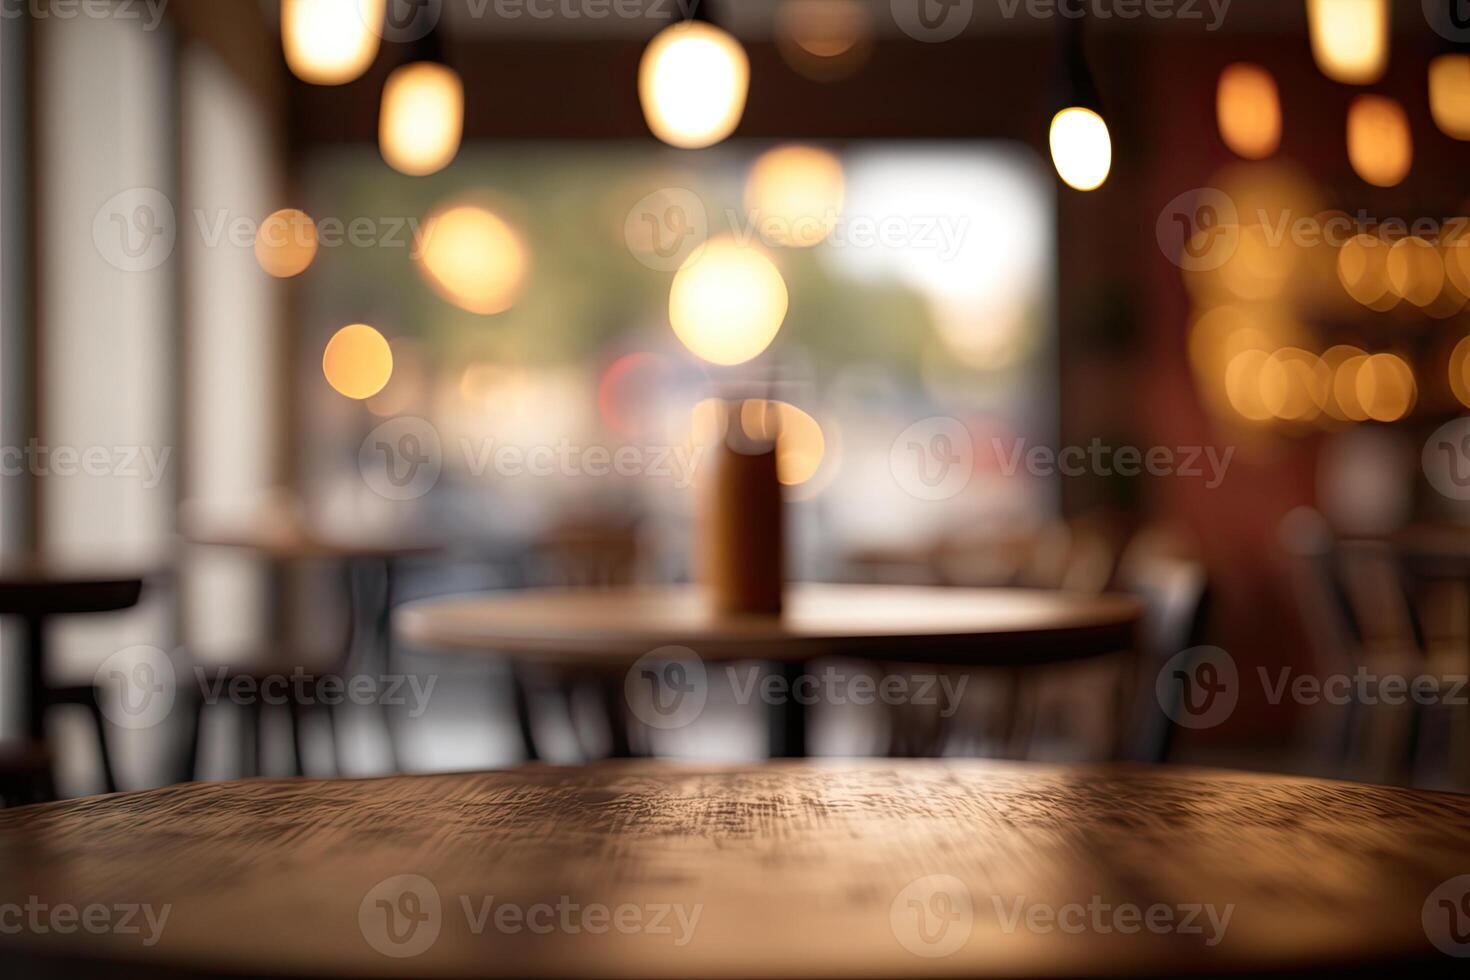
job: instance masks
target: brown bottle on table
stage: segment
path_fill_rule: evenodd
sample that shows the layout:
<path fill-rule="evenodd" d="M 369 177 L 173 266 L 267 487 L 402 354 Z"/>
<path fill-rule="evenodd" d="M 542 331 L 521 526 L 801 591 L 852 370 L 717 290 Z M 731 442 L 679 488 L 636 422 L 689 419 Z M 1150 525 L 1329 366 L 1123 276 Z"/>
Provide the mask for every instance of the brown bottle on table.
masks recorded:
<path fill-rule="evenodd" d="M 770 403 L 733 401 L 726 404 L 723 432 L 709 447 L 700 469 L 696 538 L 698 578 L 705 587 L 713 610 L 720 614 L 781 614 L 784 585 L 784 529 L 782 489 L 777 473 L 776 412 L 765 408 Z"/>

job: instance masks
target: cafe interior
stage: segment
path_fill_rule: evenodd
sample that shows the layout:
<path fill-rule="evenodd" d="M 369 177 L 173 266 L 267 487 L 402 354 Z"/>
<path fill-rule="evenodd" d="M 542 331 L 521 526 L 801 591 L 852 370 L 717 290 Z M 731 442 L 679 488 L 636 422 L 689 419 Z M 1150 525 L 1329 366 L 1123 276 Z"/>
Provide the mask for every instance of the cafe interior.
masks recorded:
<path fill-rule="evenodd" d="M 0 18 L 0 963 L 15 977 L 980 977 L 1456 974 L 1470 949 L 1470 193 L 1470 3 L 1449 0 L 4 0 Z"/>

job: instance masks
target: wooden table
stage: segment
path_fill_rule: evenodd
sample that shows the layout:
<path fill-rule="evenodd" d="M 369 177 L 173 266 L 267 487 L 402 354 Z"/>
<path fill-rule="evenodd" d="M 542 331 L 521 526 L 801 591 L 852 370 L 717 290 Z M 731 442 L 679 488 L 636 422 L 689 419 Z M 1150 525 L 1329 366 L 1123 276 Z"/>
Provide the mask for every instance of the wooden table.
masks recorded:
<path fill-rule="evenodd" d="M 426 647 L 510 655 L 521 659 L 621 675 L 647 653 L 670 646 L 687 647 L 704 660 L 762 660 L 782 662 L 792 683 L 806 661 L 828 656 L 955 667 L 1027 667 L 1130 651 L 1142 607 L 1131 597 L 1024 590 L 798 584 L 790 587 L 783 616 L 723 616 L 712 613 L 698 587 L 589 590 L 528 590 L 425 600 L 400 606 L 395 613 L 397 629 L 408 640 Z M 799 702 L 788 698 L 773 730 L 774 755 L 805 756 L 805 718 Z"/>
<path fill-rule="evenodd" d="M 720 616 L 709 611 L 701 591 L 694 587 L 592 590 L 530 590 L 425 600 L 398 607 L 397 629 L 408 639 L 427 646 L 508 653 L 560 663 L 626 666 L 653 649 L 669 645 L 687 645 L 705 659 L 803 660 L 828 655 L 880 658 L 887 661 L 974 666 L 1017 666 L 1069 660 L 1118 651 L 1130 647 L 1141 607 L 1132 597 L 1021 590 L 801 584 L 791 586 L 782 616 Z"/>
<path fill-rule="evenodd" d="M 121 965 L 148 977 L 203 973 L 238 976 L 989 977 L 1322 971 L 1365 973 L 1401 963 L 1446 974 L 1465 967 L 1432 947 L 1426 927 L 1448 942 L 1439 902 L 1470 869 L 1470 798 L 1269 775 L 1135 766 L 1048 766 L 978 761 L 906 761 L 682 767 L 647 762 L 359 781 L 264 781 L 193 785 L 0 813 L 0 905 L 130 908 L 139 933 L 0 929 L 0 958 L 24 971 L 68 970 L 67 976 L 111 975 Z"/>
<path fill-rule="evenodd" d="M 294 519 L 279 517 L 231 524 L 190 522 L 187 539 L 195 545 L 244 551 L 264 559 L 268 581 L 267 632 L 271 643 L 287 650 L 294 649 L 288 637 L 296 617 L 297 593 L 290 580 L 289 568 L 301 562 L 327 562 L 341 567 L 348 606 L 348 624 L 337 669 L 356 674 L 385 673 L 393 669 L 391 615 L 400 561 L 442 553 L 444 544 L 420 537 L 372 535 L 346 537 L 314 533 Z M 399 770 L 397 744 L 385 709 L 379 713 L 387 739 L 389 772 Z M 340 746 L 334 741 L 334 754 L 342 767 Z"/>
<path fill-rule="evenodd" d="M 145 579 L 140 573 L 102 566 L 85 566 L 75 563 L 60 563 L 34 559 L 15 559 L 0 563 L 0 616 L 16 617 L 23 624 L 27 731 L 33 750 L 45 743 L 44 714 L 50 698 L 45 679 L 48 622 L 52 617 L 120 611 L 138 605 Z M 92 690 L 73 689 L 63 692 L 69 700 L 84 701 L 97 724 L 105 783 L 109 789 L 114 783 L 101 716 Z"/>

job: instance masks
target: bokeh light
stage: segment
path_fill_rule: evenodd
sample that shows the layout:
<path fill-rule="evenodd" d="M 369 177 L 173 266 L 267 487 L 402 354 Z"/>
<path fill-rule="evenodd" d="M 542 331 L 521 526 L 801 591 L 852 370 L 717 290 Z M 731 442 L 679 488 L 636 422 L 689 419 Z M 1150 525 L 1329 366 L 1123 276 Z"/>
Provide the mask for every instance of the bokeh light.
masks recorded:
<path fill-rule="evenodd" d="M 262 222 L 257 232 L 254 250 L 258 264 L 268 274 L 277 278 L 290 278 L 301 274 L 312 264 L 318 252 L 319 240 L 317 228 L 313 220 L 304 212 L 294 209 L 283 209 L 273 213 Z"/>
<path fill-rule="evenodd" d="M 763 239 L 770 244 L 792 247 L 811 247 L 826 239 L 840 216 L 845 194 L 845 183 L 842 165 L 833 153 L 814 147 L 794 145 L 775 148 L 762 154 L 752 166 L 745 190 L 745 206 Z"/>
<path fill-rule="evenodd" d="M 1350 239 L 1339 249 L 1336 264 L 1339 279 L 1348 295 L 1364 306 L 1382 311 L 1396 304 L 1398 297 L 1391 292 L 1387 269 L 1389 244 L 1373 235 L 1359 234 Z"/>
<path fill-rule="evenodd" d="M 1392 422 L 1404 417 L 1413 407 L 1416 397 L 1416 385 L 1412 370 L 1404 359 L 1394 354 L 1380 353 L 1368 356 L 1356 372 L 1356 394 L 1363 411 L 1369 419 L 1381 422 Z"/>
<path fill-rule="evenodd" d="M 643 53 L 639 74 L 639 91 L 645 119 L 656 138 L 679 148 L 704 148 L 719 142 L 734 132 L 744 112 L 749 86 L 749 62 L 745 51 L 734 37 L 714 25 L 698 21 L 688 21 L 669 26 L 654 37 Z"/>
<path fill-rule="evenodd" d="M 1448 369 L 1448 380 L 1452 392 L 1461 405 L 1470 407 L 1470 335 L 1457 342 L 1450 355 Z"/>
<path fill-rule="evenodd" d="M 1440 55 L 1431 60 L 1428 71 L 1429 93 L 1431 113 L 1436 124 L 1443 133 L 1457 140 L 1470 140 L 1470 54 L 1453 53 Z"/>
<path fill-rule="evenodd" d="M 1274 416 L 1263 396 L 1262 375 L 1271 356 L 1263 350 L 1251 349 L 1240 352 L 1231 359 L 1225 372 L 1225 386 L 1230 405 L 1242 417 L 1251 421 L 1267 421 Z"/>
<path fill-rule="evenodd" d="M 492 212 L 472 204 L 462 204 L 436 211 L 426 219 L 419 265 L 426 278 L 446 300 L 469 312 L 484 315 L 501 313 L 513 306 L 520 296 L 527 275 L 529 259 L 521 238 L 511 226 Z"/>
<path fill-rule="evenodd" d="M 786 0 L 775 11 L 775 34 L 778 52 L 791 68 L 808 79 L 821 82 L 831 82 L 852 75 L 866 62 L 872 50 L 873 20 L 871 12 L 864 0 Z"/>
<path fill-rule="evenodd" d="M 1281 109 L 1278 88 L 1272 75 L 1261 66 L 1245 63 L 1236 63 L 1226 67 L 1220 75 L 1217 91 L 1217 120 L 1222 139 L 1233 152 L 1248 159 L 1262 159 L 1274 153 L 1279 146 L 1282 128 Z"/>
<path fill-rule="evenodd" d="M 1311 421 L 1321 414 L 1327 401 L 1332 376 L 1320 358 L 1301 348 L 1286 347 L 1271 353 L 1260 369 L 1261 403 L 1273 417 L 1286 421 Z"/>
<path fill-rule="evenodd" d="M 450 164 L 458 153 L 463 134 L 465 97 L 463 82 L 458 74 L 446 65 L 420 61 L 398 67 L 388 78 L 384 86 L 379 124 L 380 150 L 385 161 L 396 170 L 411 176 L 424 176 L 438 172 Z"/>
<path fill-rule="evenodd" d="M 663 418 L 660 408 L 660 398 L 674 383 L 677 371 L 668 358 L 652 352 L 634 352 L 617 358 L 603 371 L 598 388 L 598 409 L 603 423 L 616 432 L 629 437 L 652 436 Z"/>
<path fill-rule="evenodd" d="M 1082 191 L 1094 190 L 1105 182 L 1111 169 L 1112 145 L 1108 127 L 1100 115 L 1090 109 L 1079 107 L 1069 107 L 1057 113 L 1050 126 L 1049 142 L 1054 165 L 1061 179 L 1073 188 Z"/>
<path fill-rule="evenodd" d="M 743 402 L 740 407 L 741 429 L 748 438 L 762 442 L 774 441 L 776 446 L 778 477 L 783 485 L 795 487 L 805 484 L 815 476 L 821 467 L 826 451 L 826 441 L 821 427 L 812 416 L 791 404 L 779 401 L 751 399 Z"/>
<path fill-rule="evenodd" d="M 327 345 L 323 357 L 323 373 L 331 387 L 348 398 L 359 400 L 371 398 L 387 385 L 393 373 L 393 357 L 389 343 L 380 332 L 371 326 L 359 323 L 346 326 L 336 332 Z"/>
<path fill-rule="evenodd" d="M 1434 245 L 1419 237 L 1406 237 L 1394 243 L 1388 250 L 1386 269 L 1389 285 L 1396 295 L 1421 308 L 1430 306 L 1441 294 L 1445 281 L 1445 271 L 1442 258 Z"/>
<path fill-rule="evenodd" d="M 771 259 L 759 248 L 739 244 L 727 236 L 711 240 L 702 253 L 685 263 L 675 275 L 670 294 L 670 323 L 676 335 L 689 350 L 706 361 L 721 365 L 735 365 L 751 360 L 767 349 L 779 331 L 788 310 L 789 297 L 785 282 Z"/>
<path fill-rule="evenodd" d="M 1344 344 L 1331 347 L 1324 351 L 1320 360 L 1328 376 L 1323 409 L 1329 417 L 1338 421 L 1362 421 L 1366 419 L 1356 395 L 1356 370 L 1360 363 L 1366 361 L 1366 353 L 1359 348 Z M 1355 362 L 1353 369 L 1344 370 L 1349 361 Z"/>
<path fill-rule="evenodd" d="M 1413 159 L 1412 137 L 1407 117 L 1402 106 L 1391 98 L 1375 95 L 1359 95 L 1350 104 L 1347 123 L 1347 143 L 1349 159 L 1355 172 L 1365 181 L 1376 186 L 1391 187 L 1401 183 L 1410 171 Z"/>
<path fill-rule="evenodd" d="M 1328 77 L 1343 84 L 1360 85 L 1372 84 L 1382 77 L 1388 63 L 1389 0 L 1308 0 L 1307 8 L 1312 51 L 1318 67 Z"/>
<path fill-rule="evenodd" d="M 292 72 L 304 82 L 319 85 L 341 85 L 360 77 L 370 66 L 376 57 L 380 46 L 380 32 L 386 9 L 386 0 L 281 0 L 281 32 L 285 59 Z"/>

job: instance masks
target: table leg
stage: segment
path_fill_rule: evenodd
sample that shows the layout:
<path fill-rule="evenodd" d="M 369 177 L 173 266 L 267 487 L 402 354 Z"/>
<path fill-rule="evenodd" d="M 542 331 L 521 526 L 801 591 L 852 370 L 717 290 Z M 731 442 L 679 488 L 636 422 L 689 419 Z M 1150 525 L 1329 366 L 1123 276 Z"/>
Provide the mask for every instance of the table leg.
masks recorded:
<path fill-rule="evenodd" d="M 45 706 L 47 701 L 45 683 L 46 643 L 46 623 L 44 617 L 27 615 L 23 619 L 23 623 L 27 700 L 27 721 L 29 737 L 38 744 L 45 744 Z"/>
<path fill-rule="evenodd" d="M 602 677 L 597 680 L 601 690 L 610 733 L 610 757 L 616 759 L 634 758 L 629 736 L 630 722 L 626 701 L 625 687 L 621 680 Z"/>
<path fill-rule="evenodd" d="M 807 729 L 808 713 L 805 705 L 800 703 L 793 697 L 788 696 L 783 703 L 772 708 L 769 717 L 769 741 L 771 758 L 805 758 L 807 754 Z M 805 672 L 805 663 L 794 660 L 781 663 L 778 668 L 785 678 L 785 690 L 790 692 L 802 689 L 798 682 Z"/>

